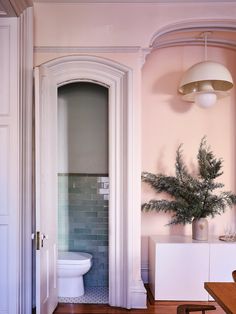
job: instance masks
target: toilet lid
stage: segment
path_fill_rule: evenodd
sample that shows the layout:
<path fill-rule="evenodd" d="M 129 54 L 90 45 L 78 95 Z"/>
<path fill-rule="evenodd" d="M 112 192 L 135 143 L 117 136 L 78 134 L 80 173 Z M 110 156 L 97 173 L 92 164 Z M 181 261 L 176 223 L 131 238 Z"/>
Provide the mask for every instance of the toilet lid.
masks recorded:
<path fill-rule="evenodd" d="M 59 251 L 58 254 L 58 264 L 82 264 L 87 263 L 92 259 L 92 255 L 88 253 L 80 252 L 73 252 L 63 251 Z"/>

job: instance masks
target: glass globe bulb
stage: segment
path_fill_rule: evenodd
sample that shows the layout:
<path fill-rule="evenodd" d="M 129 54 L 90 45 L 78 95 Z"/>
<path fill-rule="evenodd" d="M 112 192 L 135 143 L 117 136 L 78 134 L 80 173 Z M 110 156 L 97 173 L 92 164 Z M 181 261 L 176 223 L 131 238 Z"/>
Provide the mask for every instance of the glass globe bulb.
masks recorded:
<path fill-rule="evenodd" d="M 195 103 L 199 106 L 203 108 L 207 108 L 211 107 L 216 103 L 217 97 L 215 93 L 213 92 L 199 92 L 201 93 L 196 93 L 195 98 Z"/>

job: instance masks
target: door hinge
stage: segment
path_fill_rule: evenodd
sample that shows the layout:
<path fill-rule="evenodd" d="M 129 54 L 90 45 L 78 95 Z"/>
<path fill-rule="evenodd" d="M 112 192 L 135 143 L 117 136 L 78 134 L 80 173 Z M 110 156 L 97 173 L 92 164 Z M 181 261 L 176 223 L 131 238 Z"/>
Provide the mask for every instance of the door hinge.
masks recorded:
<path fill-rule="evenodd" d="M 41 244 L 41 235 L 40 231 L 36 231 L 38 232 L 32 234 L 32 238 L 34 241 L 36 250 L 40 250 Z"/>
<path fill-rule="evenodd" d="M 35 245 L 36 243 L 36 250 L 40 250 L 41 244 L 41 236 L 40 231 L 37 231 L 36 234 Z"/>

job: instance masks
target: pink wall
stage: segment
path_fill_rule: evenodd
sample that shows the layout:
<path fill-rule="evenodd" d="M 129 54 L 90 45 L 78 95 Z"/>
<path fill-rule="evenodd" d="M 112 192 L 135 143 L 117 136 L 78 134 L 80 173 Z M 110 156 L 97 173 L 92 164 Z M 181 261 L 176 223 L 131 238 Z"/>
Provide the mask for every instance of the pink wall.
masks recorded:
<path fill-rule="evenodd" d="M 124 46 L 135 46 L 148 47 L 152 36 L 159 30 L 167 25 L 182 21 L 189 22 L 193 20 L 215 19 L 234 20 L 236 15 L 236 3 L 230 3 L 203 3 L 177 3 L 173 4 L 167 3 L 146 3 L 142 3 L 102 3 L 98 4 L 92 3 L 85 4 L 73 3 L 64 4 L 60 3 L 34 3 L 35 21 L 35 46 L 52 46 L 56 45 L 65 46 Z"/>
<path fill-rule="evenodd" d="M 181 21 L 187 22 L 208 19 L 214 20 L 234 21 L 236 14 L 236 3 L 211 3 L 205 4 L 197 3 L 167 4 L 82 4 L 38 3 L 34 4 L 35 14 L 35 65 L 63 55 L 71 54 L 71 50 L 60 51 L 60 47 L 85 47 L 84 53 L 95 55 L 115 60 L 132 68 L 134 72 L 134 88 L 137 92 L 133 101 L 139 103 L 140 81 L 142 85 L 142 144 L 141 148 L 142 164 L 142 170 L 154 172 L 174 173 L 175 152 L 178 145 L 184 142 L 184 150 L 187 164 L 191 167 L 196 161 L 196 154 L 201 138 L 206 135 L 209 143 L 216 155 L 224 159 L 224 173 L 221 179 L 228 189 L 236 192 L 235 183 L 235 90 L 232 91 L 230 97 L 220 100 L 215 107 L 205 110 L 190 104 L 183 102 L 177 92 L 178 83 L 184 71 L 193 64 L 203 60 L 203 47 L 174 47 L 157 50 L 149 55 L 141 71 L 142 61 L 142 48 L 147 48 L 153 35 L 162 28 Z M 178 232 L 187 234 L 191 233 L 190 226 L 175 228 L 165 226 L 170 219 L 166 214 L 142 213 L 142 234 L 143 238 L 142 255 L 143 264 L 147 263 L 147 246 L 146 237 L 151 234 L 165 234 Z M 209 59 L 223 63 L 229 68 L 236 82 L 235 54 L 233 50 L 218 48 L 208 48 Z M 224 232 L 224 228 L 229 224 L 235 225 L 234 210 L 228 210 L 225 214 L 210 221 L 210 232 L 218 235 Z M 146 201 L 152 196 L 156 196 L 147 186 L 142 185 L 142 201 Z M 109 52 L 98 52 L 102 47 L 106 47 Z M 49 48 L 44 51 L 39 48 Z M 115 50 L 118 46 L 122 50 Z"/>
<path fill-rule="evenodd" d="M 225 184 L 225 189 L 236 192 L 235 171 L 235 157 L 236 153 L 235 142 L 235 88 L 231 92 L 230 97 L 219 100 L 215 107 L 208 109 L 203 109 L 193 104 L 185 103 L 177 92 L 178 85 L 184 71 L 193 64 L 203 60 L 203 47 L 176 47 L 161 49 L 154 52 L 149 56 L 143 68 L 142 77 L 142 170 L 157 173 L 174 174 L 175 152 L 179 144 L 183 143 L 184 154 L 186 163 L 191 170 L 196 164 L 196 156 L 201 138 L 206 134 L 208 142 L 217 156 L 224 159 L 224 174 L 218 179 Z M 153 213 L 142 213 L 142 228 L 143 244 L 142 253 L 143 263 L 147 262 L 147 236 L 151 234 L 169 234 L 174 233 L 191 234 L 190 226 L 180 227 L 166 226 L 170 218 L 167 214 L 151 212 Z M 208 55 L 210 60 L 223 63 L 229 68 L 234 79 L 236 82 L 235 52 L 227 49 L 208 47 Z M 235 209 L 229 209 L 224 214 L 209 221 L 210 233 L 218 235 L 223 234 L 225 228 L 229 225 L 235 228 Z M 142 187 L 142 203 L 153 197 L 162 198 L 143 182 Z"/>

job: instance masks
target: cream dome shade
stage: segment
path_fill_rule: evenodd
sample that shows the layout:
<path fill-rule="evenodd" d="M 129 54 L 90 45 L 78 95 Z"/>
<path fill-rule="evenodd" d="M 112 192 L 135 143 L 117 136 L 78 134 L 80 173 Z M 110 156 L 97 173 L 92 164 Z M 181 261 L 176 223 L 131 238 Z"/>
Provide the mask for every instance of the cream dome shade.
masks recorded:
<path fill-rule="evenodd" d="M 182 94 L 185 101 L 193 102 L 198 98 L 208 98 L 210 100 L 211 97 L 212 102 L 216 102 L 216 95 L 218 99 L 219 98 L 227 96 L 229 94 L 229 90 L 233 87 L 233 80 L 231 75 L 227 68 L 223 65 L 219 63 L 210 61 L 204 61 L 194 65 L 187 70 L 184 75 L 180 84 L 178 91 Z M 198 104 L 201 106 L 208 107 L 214 104 L 208 104 Z M 214 97 L 215 101 L 213 101 Z"/>

